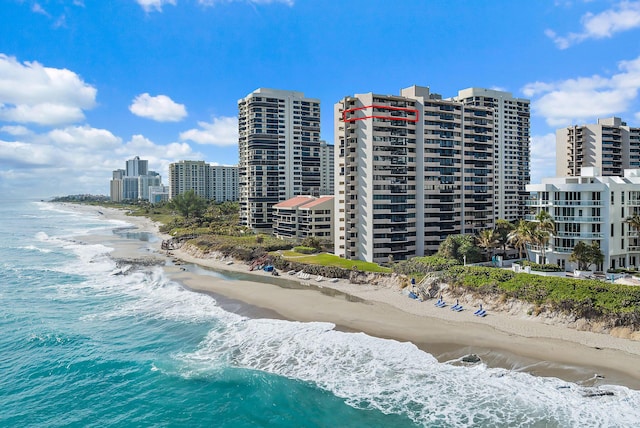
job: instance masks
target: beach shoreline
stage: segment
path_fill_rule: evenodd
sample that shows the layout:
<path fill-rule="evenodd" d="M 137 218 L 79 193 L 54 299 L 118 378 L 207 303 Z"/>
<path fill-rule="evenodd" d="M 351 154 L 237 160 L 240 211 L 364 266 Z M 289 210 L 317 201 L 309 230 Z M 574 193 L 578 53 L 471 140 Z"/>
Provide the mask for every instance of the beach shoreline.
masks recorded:
<path fill-rule="evenodd" d="M 379 286 L 349 284 L 345 279 L 334 283 L 310 280 L 302 281 L 284 274 L 277 278 L 261 271 L 250 272 L 247 265 L 227 260 L 197 258 L 181 250 L 173 250 L 168 254 L 160 249 L 161 241 L 169 237 L 159 233 L 157 224 L 145 217 L 128 216 L 124 211 L 112 208 L 65 204 L 70 209 L 94 213 L 99 210 L 106 219 L 123 221 L 134 225 L 139 231 L 151 233 L 158 237 L 157 242 L 143 243 L 116 239 L 110 242 L 114 248 L 112 257 L 119 259 L 155 258 L 166 262 L 164 268 L 170 278 L 191 290 L 217 296 L 222 308 L 250 317 L 269 317 L 304 322 L 326 322 L 334 324 L 338 330 L 364 333 L 377 337 L 412 343 L 443 362 L 456 361 L 466 354 L 477 354 L 487 366 L 525 371 L 538 376 L 550 376 L 574 382 L 588 381 L 588 386 L 615 384 L 640 390 L 640 342 L 541 322 L 525 314 L 490 313 L 486 318 L 473 317 L 473 307 L 460 313 L 408 298 L 397 290 Z M 211 278 L 174 263 L 175 260 L 232 276 L 232 279 Z"/>

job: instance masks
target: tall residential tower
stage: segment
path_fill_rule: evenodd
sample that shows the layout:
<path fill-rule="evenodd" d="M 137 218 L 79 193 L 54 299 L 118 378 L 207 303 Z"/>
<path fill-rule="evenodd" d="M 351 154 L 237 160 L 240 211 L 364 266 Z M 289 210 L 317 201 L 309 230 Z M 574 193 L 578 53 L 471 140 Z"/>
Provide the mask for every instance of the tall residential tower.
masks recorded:
<path fill-rule="evenodd" d="M 514 98 L 511 93 L 502 91 L 480 88 L 470 88 L 459 91 L 454 99 L 463 103 L 468 106 L 481 106 L 493 109 L 494 131 L 494 165 L 493 172 L 495 193 L 494 194 L 494 220 L 503 219 L 513 222 L 523 218 L 527 211 L 525 204 L 528 194 L 526 187 L 530 182 L 530 103 L 529 99 Z"/>
<path fill-rule="evenodd" d="M 582 168 L 589 167 L 597 167 L 603 176 L 623 176 L 625 169 L 635 169 L 640 168 L 640 128 L 631 128 L 619 118 L 613 117 L 598 120 L 597 124 L 576 125 L 556 130 L 556 176 L 560 177 L 573 176 L 580 176 Z"/>
<path fill-rule="evenodd" d="M 476 232 L 493 226 L 494 184 L 493 180 L 494 156 L 494 110 L 488 107 L 469 105 L 453 100 L 445 100 L 425 87 L 414 86 L 403 90 L 399 96 L 381 95 L 370 93 L 346 97 L 335 105 L 336 188 L 335 201 L 335 253 L 343 257 L 381 263 L 391 260 L 404 260 L 413 256 L 434 253 L 447 235 Z"/>
<path fill-rule="evenodd" d="M 239 186 L 240 218 L 241 224 L 256 230 L 270 231 L 273 225 L 272 216 L 272 205 L 298 195 L 319 196 L 321 186 L 320 131 L 320 100 L 307 98 L 300 92 L 260 88 L 238 101 L 239 119 Z"/>

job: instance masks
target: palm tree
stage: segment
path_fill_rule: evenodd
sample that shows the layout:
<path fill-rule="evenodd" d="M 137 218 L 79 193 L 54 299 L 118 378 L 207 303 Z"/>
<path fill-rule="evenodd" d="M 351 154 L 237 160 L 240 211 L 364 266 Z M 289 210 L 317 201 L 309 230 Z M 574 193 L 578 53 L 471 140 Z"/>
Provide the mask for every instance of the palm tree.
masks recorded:
<path fill-rule="evenodd" d="M 629 225 L 631 230 L 635 232 L 636 243 L 637 245 L 637 240 L 640 235 L 640 214 L 636 213 L 626 219 L 625 222 Z"/>
<path fill-rule="evenodd" d="M 499 237 L 496 231 L 492 229 L 487 229 L 480 231 L 476 238 L 476 243 L 478 247 L 484 248 L 493 258 L 493 249 L 499 245 Z"/>
<path fill-rule="evenodd" d="M 536 226 L 536 242 L 540 245 L 541 249 L 542 260 L 542 264 L 546 263 L 546 249 L 547 245 L 550 240 L 555 234 L 555 222 L 551 215 L 548 211 L 542 210 L 536 215 L 535 219 L 537 223 Z"/>
<path fill-rule="evenodd" d="M 507 240 L 514 248 L 518 249 L 519 254 L 519 258 L 522 259 L 522 254 L 525 249 L 526 251 L 526 246 L 534 242 L 533 229 L 533 224 L 525 220 L 519 220 L 519 222 L 515 225 L 514 229 L 509 232 Z"/>
<path fill-rule="evenodd" d="M 506 247 L 508 243 L 508 236 L 511 231 L 515 228 L 514 224 L 513 224 L 507 220 L 503 219 L 499 219 L 496 221 L 496 225 L 495 229 L 498 236 L 499 245 L 502 249 L 503 255 L 507 254 L 506 253 Z"/>

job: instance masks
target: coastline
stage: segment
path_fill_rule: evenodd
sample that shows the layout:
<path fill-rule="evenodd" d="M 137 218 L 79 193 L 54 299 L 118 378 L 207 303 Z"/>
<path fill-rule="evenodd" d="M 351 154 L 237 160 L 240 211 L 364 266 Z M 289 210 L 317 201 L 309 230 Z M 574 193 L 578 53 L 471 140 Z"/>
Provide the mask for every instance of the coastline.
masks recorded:
<path fill-rule="evenodd" d="M 223 297 L 218 301 L 223 308 L 251 317 L 280 318 L 293 321 L 320 321 L 334 323 L 339 330 L 365 333 L 373 336 L 400 341 L 410 341 L 442 362 L 456 360 L 467 354 L 475 353 L 489 366 L 525 371 L 538 376 L 550 376 L 574 382 L 594 380 L 587 385 L 617 384 L 640 390 L 640 342 L 616 337 L 606 334 L 581 331 L 563 326 L 546 324 L 529 316 L 494 312 L 483 318 L 473 317 L 473 307 L 459 313 L 445 308 L 437 308 L 430 302 L 418 302 L 390 288 L 351 284 L 343 280 L 333 283 L 310 280 L 304 281 L 285 275 L 276 278 L 262 271 L 249 272 L 247 266 L 238 262 L 228 265 L 222 260 L 196 258 L 181 250 L 172 250 L 171 258 L 160 250 L 160 242 L 168 237 L 158 233 L 158 225 L 145 217 L 131 217 L 121 210 L 111 208 L 64 204 L 74 210 L 96 213 L 99 209 L 105 219 L 123 221 L 135 225 L 137 231 L 151 233 L 158 237 L 158 241 L 153 243 L 119 239 L 112 240 L 113 258 L 136 259 L 147 257 L 168 262 L 164 268 L 170 278 L 191 290 Z M 239 279 L 217 278 L 212 282 L 211 277 L 171 263 L 173 258 Z M 593 377 L 597 374 L 604 378 Z"/>

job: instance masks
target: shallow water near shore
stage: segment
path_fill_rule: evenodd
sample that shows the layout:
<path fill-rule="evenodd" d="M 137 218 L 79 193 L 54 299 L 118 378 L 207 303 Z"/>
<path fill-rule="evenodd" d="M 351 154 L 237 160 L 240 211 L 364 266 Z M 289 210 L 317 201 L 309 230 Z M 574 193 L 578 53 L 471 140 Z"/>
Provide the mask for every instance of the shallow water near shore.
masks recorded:
<path fill-rule="evenodd" d="M 141 248 L 153 244 L 154 237 L 128 229 L 122 222 L 108 221 L 99 214 L 80 213 L 59 205 L 35 202 L 16 202 L 0 206 L 0 324 L 2 328 L 0 366 L 0 426 L 267 426 L 282 427 L 313 426 L 394 426 L 484 426 L 635 426 L 640 420 L 640 392 L 620 386 L 601 384 L 595 388 L 550 377 L 533 376 L 523 371 L 442 362 L 415 345 L 339 330 L 331 323 L 303 323 L 270 318 L 230 300 L 190 291 L 171 279 L 161 266 L 140 266 L 125 275 L 113 275 L 116 265 L 109 253 L 118 240 L 137 241 Z M 218 273 L 200 272 L 215 281 Z M 224 279 L 242 280 L 228 275 Z"/>

